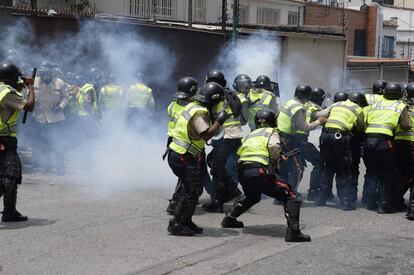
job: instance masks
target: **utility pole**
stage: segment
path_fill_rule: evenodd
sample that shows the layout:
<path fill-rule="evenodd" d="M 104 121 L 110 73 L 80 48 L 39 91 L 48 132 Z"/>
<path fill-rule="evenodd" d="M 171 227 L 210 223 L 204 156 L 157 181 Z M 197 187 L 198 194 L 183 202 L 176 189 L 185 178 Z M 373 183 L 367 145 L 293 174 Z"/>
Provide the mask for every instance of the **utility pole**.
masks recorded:
<path fill-rule="evenodd" d="M 193 15 L 192 10 L 193 12 L 192 1 L 193 0 L 188 0 L 188 27 L 191 28 L 192 28 Z"/>
<path fill-rule="evenodd" d="M 232 37 L 233 45 L 235 45 L 237 38 L 238 33 L 237 30 L 238 25 L 239 21 L 239 0 L 234 0 L 233 5 L 233 22 Z"/>
<path fill-rule="evenodd" d="M 222 31 L 226 31 L 227 19 L 227 0 L 222 0 Z"/>

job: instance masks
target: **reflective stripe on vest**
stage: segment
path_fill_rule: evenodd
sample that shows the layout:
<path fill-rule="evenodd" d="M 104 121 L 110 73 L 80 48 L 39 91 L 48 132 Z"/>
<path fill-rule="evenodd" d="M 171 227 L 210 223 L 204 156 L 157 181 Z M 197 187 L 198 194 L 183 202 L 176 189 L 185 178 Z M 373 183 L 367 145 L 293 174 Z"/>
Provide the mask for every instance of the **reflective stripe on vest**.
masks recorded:
<path fill-rule="evenodd" d="M 201 106 L 194 102 L 187 104 L 181 114 L 178 118 L 176 125 L 172 133 L 173 140 L 169 146 L 172 150 L 180 154 L 190 153 L 195 156 L 199 155 L 204 148 L 206 142 L 201 138 L 194 140 L 191 139 L 188 132 L 188 124 L 193 116 L 198 112 L 203 113 L 207 115 L 208 111 L 206 108 Z"/>
<path fill-rule="evenodd" d="M 383 99 L 372 106 L 372 109 L 369 111 L 367 120 L 368 126 L 366 130 L 366 133 L 382 134 L 390 136 L 394 136 L 394 132 L 397 128 L 399 123 L 399 119 L 402 112 L 406 106 L 403 102 L 400 101 Z"/>
<path fill-rule="evenodd" d="M 360 106 L 350 101 L 349 99 L 345 101 L 334 104 L 331 110 L 326 125 L 325 123 L 325 128 L 337 129 L 341 131 L 347 132 L 351 131 L 356 121 L 363 111 Z"/>
<path fill-rule="evenodd" d="M 167 135 L 171 137 L 173 134 L 173 132 L 179 117 L 184 109 L 185 109 L 185 106 L 189 103 L 182 101 L 180 101 L 180 104 L 177 100 L 173 100 L 167 108 L 167 112 L 169 117 L 169 121 L 167 127 Z"/>
<path fill-rule="evenodd" d="M 274 132 L 276 132 L 274 128 L 267 127 L 265 128 L 260 128 L 255 130 L 251 133 L 245 138 L 243 139 L 241 147 L 238 149 L 237 153 L 239 156 L 239 161 L 248 162 L 255 162 L 260 163 L 266 166 L 270 163 L 270 157 L 269 153 L 268 146 L 269 139 Z"/>
<path fill-rule="evenodd" d="M 93 84 L 84 84 L 80 89 L 78 93 L 78 104 L 79 116 L 87 116 L 92 115 L 98 113 L 97 96 Z M 85 102 L 85 96 L 91 93 L 92 91 L 93 101 L 94 102 L 88 103 Z M 87 104 L 91 106 L 91 110 L 87 110 L 84 108 L 86 103 Z"/>
<path fill-rule="evenodd" d="M 274 97 L 274 95 L 270 92 L 264 89 L 260 89 L 256 90 L 251 90 L 247 96 L 248 100 L 248 105 L 247 103 L 248 111 L 248 121 L 249 125 L 253 126 L 255 124 L 254 121 L 255 116 L 258 111 L 265 109 L 269 109 L 270 107 L 271 102 Z"/>
<path fill-rule="evenodd" d="M 411 118 L 412 126 L 411 130 L 405 131 L 404 131 L 400 128 L 400 124 L 397 128 L 397 130 L 395 136 L 395 140 L 404 140 L 414 142 L 414 107 L 411 107 L 411 109 L 409 113 Z"/>
<path fill-rule="evenodd" d="M 152 89 L 141 83 L 130 86 L 128 91 L 129 97 L 130 102 L 129 103 L 130 107 L 142 108 L 146 108 L 148 105 L 150 101 L 152 94 Z"/>
<path fill-rule="evenodd" d="M 229 114 L 229 116 L 226 120 L 223 125 L 224 128 L 231 126 L 241 126 L 241 123 L 240 116 L 234 117 L 232 110 L 230 107 L 231 106 L 226 106 L 226 108 L 224 108 L 225 103 L 226 102 L 222 101 L 215 106 L 214 111 L 217 114 L 224 110 Z"/>
<path fill-rule="evenodd" d="M 0 136 L 7 136 L 16 137 L 17 127 L 17 122 L 19 114 L 19 110 L 14 110 L 12 114 L 8 119 L 7 122 L 3 122 L 3 118 L 0 118 Z M 21 97 L 22 97 L 22 94 L 17 91 L 10 86 L 2 83 L 0 83 L 0 101 L 1 101 L 10 93 L 14 93 Z"/>
<path fill-rule="evenodd" d="M 300 110 L 305 108 L 303 104 L 299 102 L 295 99 L 291 99 L 284 104 L 280 110 L 279 117 L 278 115 L 277 122 L 278 128 L 281 132 L 286 134 L 291 135 L 295 134 L 295 129 L 293 129 L 293 125 L 292 120 L 293 116 Z"/>

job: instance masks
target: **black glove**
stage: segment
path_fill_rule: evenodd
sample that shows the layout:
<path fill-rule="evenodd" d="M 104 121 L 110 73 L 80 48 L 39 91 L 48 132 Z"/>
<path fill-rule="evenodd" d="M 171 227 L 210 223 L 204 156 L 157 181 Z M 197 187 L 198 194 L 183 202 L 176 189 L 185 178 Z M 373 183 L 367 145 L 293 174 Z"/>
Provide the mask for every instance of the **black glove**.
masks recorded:
<path fill-rule="evenodd" d="M 222 111 L 219 113 L 218 113 L 215 121 L 219 123 L 220 125 L 224 125 L 223 124 L 225 121 L 229 116 L 229 114 L 225 111 L 224 110 Z"/>

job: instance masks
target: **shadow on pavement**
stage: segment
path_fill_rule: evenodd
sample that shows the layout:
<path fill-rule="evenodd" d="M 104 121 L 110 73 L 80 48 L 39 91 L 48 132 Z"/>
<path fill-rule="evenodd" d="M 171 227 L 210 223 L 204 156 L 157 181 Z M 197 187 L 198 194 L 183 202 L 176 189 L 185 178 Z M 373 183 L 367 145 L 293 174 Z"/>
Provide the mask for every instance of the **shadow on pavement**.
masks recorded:
<path fill-rule="evenodd" d="M 24 222 L 1 222 L 0 225 L 0 230 L 11 230 L 24 228 L 32 226 L 45 226 L 53 224 L 57 222 L 58 220 L 39 219 L 33 218 L 29 218 L 28 221 Z"/>
<path fill-rule="evenodd" d="M 285 238 L 286 226 L 285 224 L 267 224 L 265 225 L 260 225 L 246 226 L 242 229 L 242 233 L 247 234 L 259 236 L 266 236 L 270 237 Z"/>

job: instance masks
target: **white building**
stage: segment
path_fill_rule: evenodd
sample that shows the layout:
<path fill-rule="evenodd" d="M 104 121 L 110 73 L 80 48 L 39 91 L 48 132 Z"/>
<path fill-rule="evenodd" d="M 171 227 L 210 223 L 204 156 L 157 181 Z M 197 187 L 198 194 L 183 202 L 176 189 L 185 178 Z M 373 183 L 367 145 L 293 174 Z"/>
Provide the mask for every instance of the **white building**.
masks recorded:
<path fill-rule="evenodd" d="M 122 0 L 118 1 L 108 0 L 91 0 L 99 13 L 104 14 L 139 17 L 142 18 L 151 18 L 178 21 L 188 21 L 188 0 Z M 297 25 L 300 20 L 299 12 L 303 11 L 304 0 L 298 0 L 294 1 L 286 0 L 240 0 L 239 24 L 262 25 L 274 26 L 281 25 Z M 220 24 L 222 16 L 222 0 L 192 0 L 193 10 L 193 22 Z M 228 23 L 232 23 L 233 5 L 233 0 L 228 0 L 227 5 Z"/>

